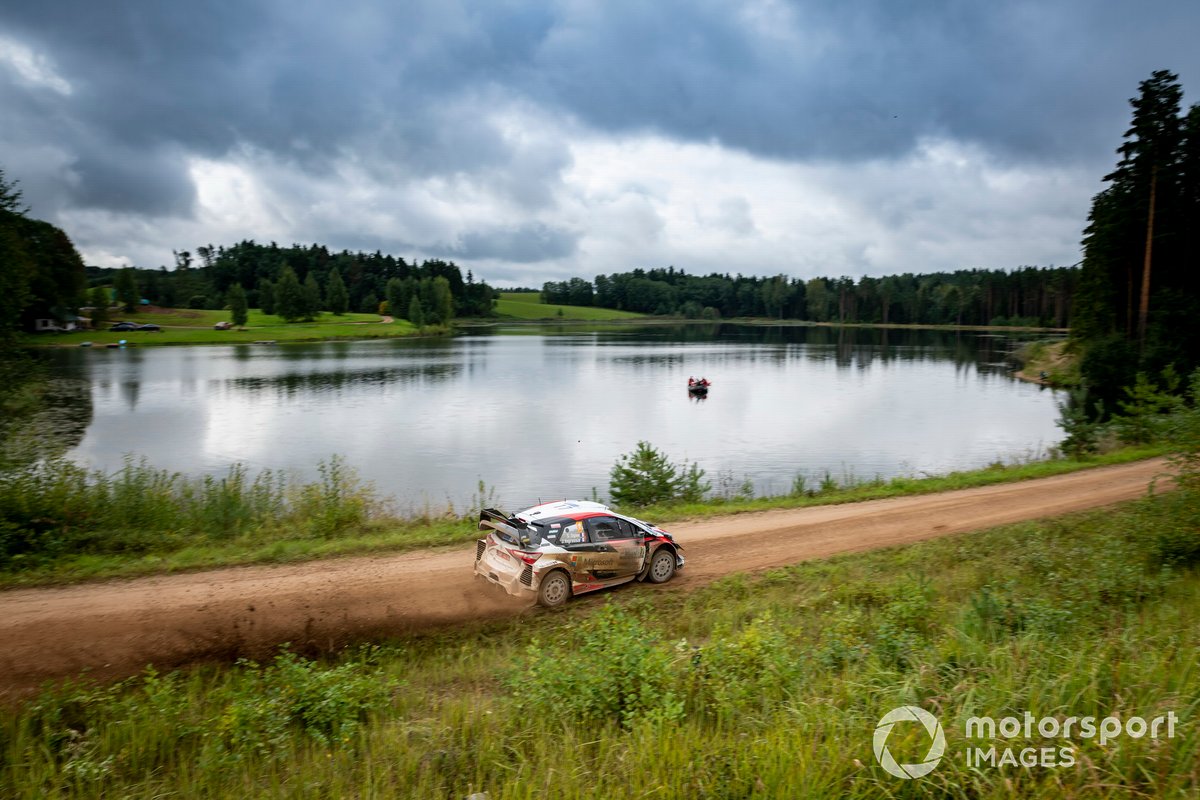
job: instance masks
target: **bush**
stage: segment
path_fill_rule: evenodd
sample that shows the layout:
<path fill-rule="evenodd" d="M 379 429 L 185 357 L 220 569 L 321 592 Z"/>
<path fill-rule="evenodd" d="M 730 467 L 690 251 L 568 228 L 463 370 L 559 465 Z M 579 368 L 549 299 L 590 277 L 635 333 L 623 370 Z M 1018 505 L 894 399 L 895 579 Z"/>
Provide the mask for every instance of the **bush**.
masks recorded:
<path fill-rule="evenodd" d="M 1070 392 L 1067 400 L 1058 404 L 1059 418 L 1055 424 L 1063 430 L 1066 436 L 1060 445 L 1063 451 L 1072 458 L 1079 459 L 1097 451 L 1099 438 L 1099 424 L 1089 414 L 1087 408 L 1087 390 L 1076 390 Z M 1096 403 L 1096 416 L 1102 415 L 1102 406 Z"/>
<path fill-rule="evenodd" d="M 1161 389 L 1143 373 L 1138 372 L 1134 385 L 1123 389 L 1126 399 L 1117 402 L 1121 413 L 1113 421 L 1119 438 L 1124 442 L 1132 444 L 1145 444 L 1160 439 L 1167 429 L 1170 413 L 1179 410 L 1181 404 L 1178 395 L 1180 379 L 1173 369 L 1169 368 L 1163 372 L 1163 388 Z"/>
<path fill-rule="evenodd" d="M 519 707 L 526 711 L 566 723 L 576 721 L 600 723 L 613 720 L 628 728 L 640 719 L 677 719 L 683 716 L 683 705 L 674 688 L 678 680 L 675 656 L 639 619 L 609 604 L 547 647 L 535 640 L 527 650 L 523 664 L 506 681 Z"/>
<path fill-rule="evenodd" d="M 676 466 L 670 463 L 666 455 L 658 451 L 649 442 L 639 441 L 636 450 L 631 454 L 622 455 L 611 471 L 610 494 L 615 503 L 622 506 L 642 507 L 677 500 L 688 502 L 698 502 L 712 486 L 703 480 L 705 473 L 696 463 Z"/>

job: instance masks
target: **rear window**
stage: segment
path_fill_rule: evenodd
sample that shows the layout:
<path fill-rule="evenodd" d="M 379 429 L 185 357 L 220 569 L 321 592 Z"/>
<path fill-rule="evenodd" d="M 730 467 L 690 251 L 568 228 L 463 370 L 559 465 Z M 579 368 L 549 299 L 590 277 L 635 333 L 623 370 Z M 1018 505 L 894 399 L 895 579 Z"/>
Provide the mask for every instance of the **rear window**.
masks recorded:
<path fill-rule="evenodd" d="M 530 533 L 531 543 L 535 546 L 546 543 L 562 546 L 587 541 L 581 525 L 573 519 L 564 517 L 535 522 L 530 524 Z"/>

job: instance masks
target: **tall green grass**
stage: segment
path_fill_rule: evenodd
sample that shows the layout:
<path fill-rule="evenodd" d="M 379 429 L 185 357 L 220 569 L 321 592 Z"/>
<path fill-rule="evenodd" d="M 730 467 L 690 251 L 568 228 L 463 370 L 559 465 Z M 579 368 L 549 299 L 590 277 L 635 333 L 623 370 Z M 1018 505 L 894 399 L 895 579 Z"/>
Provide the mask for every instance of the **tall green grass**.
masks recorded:
<path fill-rule="evenodd" d="M 36 461 L 23 467 L 0 471 L 0 557 L 9 560 L 45 560 L 82 552 L 98 554 L 167 552 L 197 539 L 224 541 L 252 535 L 261 540 L 295 537 L 321 538 L 360 532 L 387 508 L 371 484 L 361 481 L 339 456 L 318 464 L 319 480 L 301 483 L 278 471 L 264 470 L 252 477 L 243 465 L 234 464 L 224 476 L 193 478 L 149 466 L 146 462 L 127 458 L 122 468 L 112 473 L 86 469 L 62 458 Z"/>
<path fill-rule="evenodd" d="M 459 798 L 483 790 L 494 800 L 552 797 L 769 798 L 828 797 L 1193 797 L 1200 789 L 1200 572 L 1200 495 L 1187 489 L 1100 512 L 796 565 L 755 576 L 736 575 L 691 592 L 640 585 L 573 602 L 566 611 L 425 634 L 311 660 L 286 650 L 274 661 L 147 675 L 105 688 L 80 682 L 46 692 L 14 708 L 0 720 L 0 797 L 378 797 Z M 1120 738 L 1102 747 L 1096 739 L 968 741 L 964 734 L 967 717 L 1021 715 L 1153 717 L 1173 710 L 1179 719 L 1175 738 Z M 899 705 L 919 705 L 935 714 L 947 732 L 948 752 L 933 774 L 910 782 L 892 778 L 875 763 L 871 738 L 880 716 Z M 967 746 L 1076 746 L 1073 767 L 973 768 L 963 760 Z M 899 761 L 918 761 L 929 744 L 919 727 L 900 725 L 887 744 Z"/>

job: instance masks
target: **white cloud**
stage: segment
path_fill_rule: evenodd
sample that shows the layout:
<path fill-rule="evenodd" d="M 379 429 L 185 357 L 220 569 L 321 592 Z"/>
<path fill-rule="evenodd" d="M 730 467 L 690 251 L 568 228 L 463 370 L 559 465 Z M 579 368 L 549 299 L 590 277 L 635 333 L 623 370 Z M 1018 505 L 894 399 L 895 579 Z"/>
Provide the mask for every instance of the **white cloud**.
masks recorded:
<path fill-rule="evenodd" d="M 0 64 L 5 64 L 24 80 L 39 87 L 47 88 L 61 95 L 68 96 L 73 93 L 73 86 L 57 72 L 51 60 L 22 43 L 6 37 L 0 37 Z"/>

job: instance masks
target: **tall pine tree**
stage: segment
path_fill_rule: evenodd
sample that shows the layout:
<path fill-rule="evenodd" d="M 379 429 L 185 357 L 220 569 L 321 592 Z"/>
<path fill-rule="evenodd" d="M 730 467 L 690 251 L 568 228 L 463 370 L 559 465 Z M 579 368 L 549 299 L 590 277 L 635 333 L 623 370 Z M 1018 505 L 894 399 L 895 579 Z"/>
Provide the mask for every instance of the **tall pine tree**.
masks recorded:
<path fill-rule="evenodd" d="M 1074 300 L 1073 336 L 1083 347 L 1082 374 L 1093 395 L 1112 410 L 1123 386 L 1131 385 L 1138 371 L 1157 374 L 1170 364 L 1183 373 L 1200 363 L 1200 344 L 1192 322 L 1200 309 L 1194 289 L 1196 258 L 1188 256 L 1188 242 L 1195 238 L 1196 207 L 1187 200 L 1195 195 L 1197 174 L 1189 157 L 1194 106 L 1185 121 L 1180 112 L 1183 93 L 1175 74 L 1162 69 L 1140 84 L 1140 94 L 1130 100 L 1134 117 L 1117 152 L 1122 156 L 1115 170 L 1104 178 L 1109 185 L 1095 197 L 1085 232 L 1083 267 Z"/>

